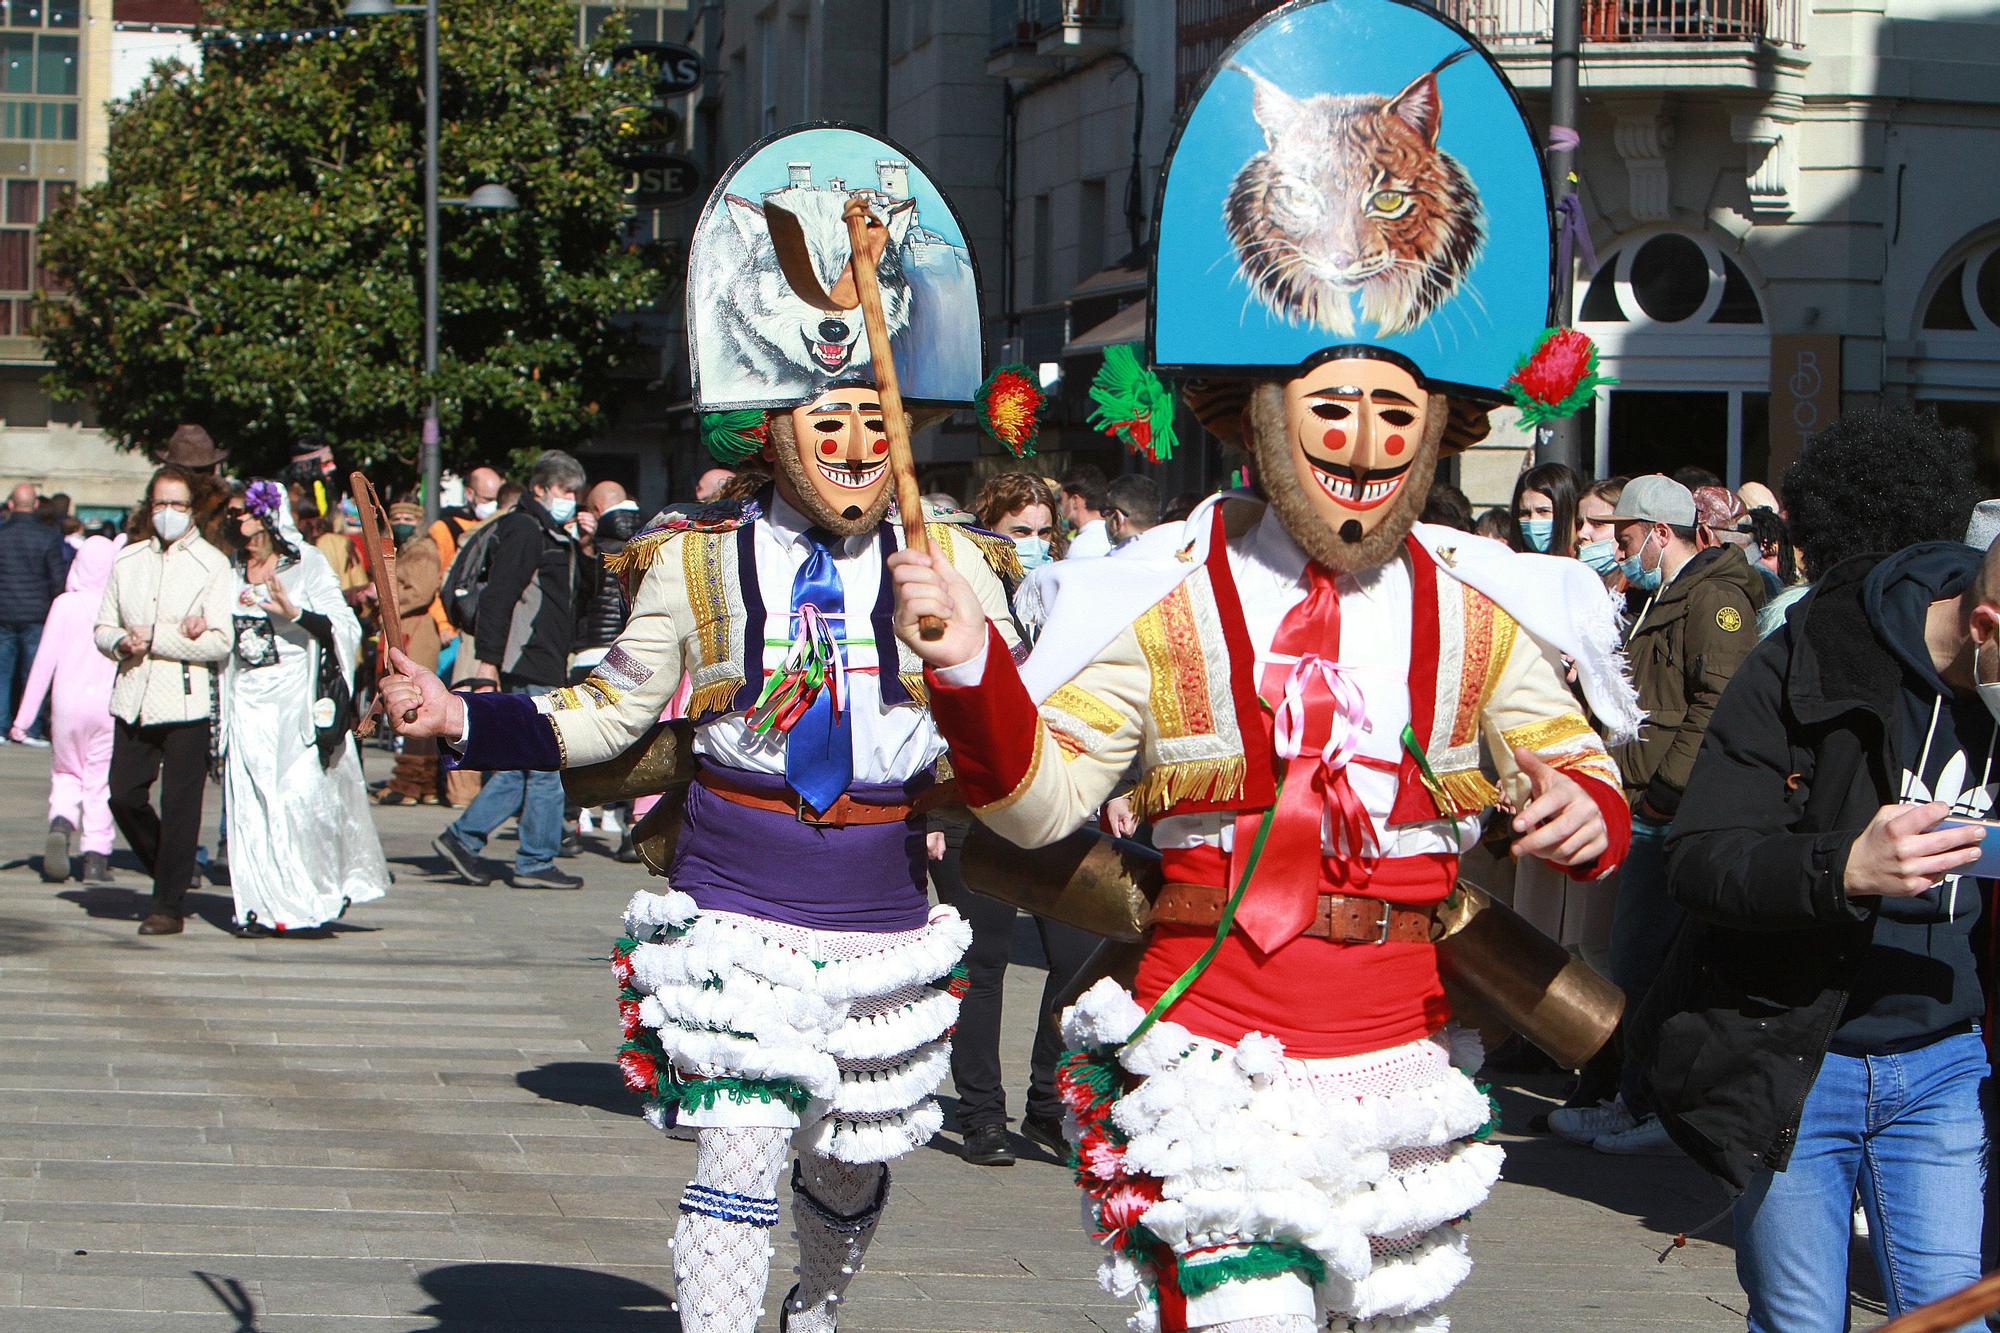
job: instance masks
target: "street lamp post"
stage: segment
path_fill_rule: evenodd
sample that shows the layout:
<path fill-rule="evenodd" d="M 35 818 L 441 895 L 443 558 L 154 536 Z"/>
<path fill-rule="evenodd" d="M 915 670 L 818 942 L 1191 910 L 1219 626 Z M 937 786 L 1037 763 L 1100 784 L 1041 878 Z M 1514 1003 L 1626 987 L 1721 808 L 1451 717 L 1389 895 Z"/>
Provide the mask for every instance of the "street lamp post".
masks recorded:
<path fill-rule="evenodd" d="M 440 125 L 438 0 L 425 0 L 420 4 L 398 4 L 388 0 L 348 0 L 343 16 L 350 19 L 379 17 L 398 13 L 423 15 L 425 124 L 424 203 L 425 257 L 423 284 L 423 349 L 426 401 L 419 452 L 422 498 L 427 523 L 439 516 L 442 474 L 440 417 L 436 385 L 439 355 L 439 302 L 440 238 L 439 155 Z M 470 207 L 501 210 L 518 208 L 518 198 L 503 186 L 485 185 L 474 190 L 469 198 L 451 202 Z"/>

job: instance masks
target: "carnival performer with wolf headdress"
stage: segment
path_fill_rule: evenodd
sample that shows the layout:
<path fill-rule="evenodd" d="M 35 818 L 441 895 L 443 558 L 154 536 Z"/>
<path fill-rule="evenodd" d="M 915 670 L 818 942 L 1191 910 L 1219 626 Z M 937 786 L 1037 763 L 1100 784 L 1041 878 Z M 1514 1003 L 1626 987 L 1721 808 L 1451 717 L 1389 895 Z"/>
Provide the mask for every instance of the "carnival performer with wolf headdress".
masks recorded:
<path fill-rule="evenodd" d="M 1441 452 L 1481 437 L 1509 379 L 1529 421 L 1588 398 L 1588 345 L 1558 333 L 1516 371 L 1547 325 L 1552 248 L 1538 152 L 1508 85 L 1467 36 L 1429 10 L 1384 0 L 1291 4 L 1253 26 L 1216 71 L 1180 126 L 1159 208 L 1150 355 L 1161 371 L 1203 378 L 1187 395 L 1211 429 L 1246 446 L 1263 494 L 1225 493 L 1110 559 L 1050 570 L 1037 649 L 1019 668 L 971 583 L 917 552 L 894 558 L 899 633 L 927 663 L 934 717 L 951 744 L 960 790 L 984 824 L 1027 847 L 1076 831 L 1134 764 L 1166 875 L 1132 984 L 1100 980 L 1066 1013 L 1062 1092 L 1107 1286 L 1140 1301 L 1134 1328 L 1272 1333 L 1443 1328 L 1438 1305 L 1470 1271 L 1462 1223 L 1500 1171 L 1475 1035 L 1455 1031 L 1440 977 L 1433 919 L 1489 806 L 1512 812 L 1516 855 L 1540 857 L 1587 881 L 1611 871 L 1629 843 L 1629 815 L 1604 745 L 1565 684 L 1565 657 L 1607 731 L 1636 725 L 1612 603 L 1584 567 L 1415 522 Z M 1112 427 L 1159 451 L 1166 391 L 1109 361 L 1095 392 Z M 949 621 L 941 639 L 915 633 L 919 615 Z"/>
<path fill-rule="evenodd" d="M 808 306 L 779 281 L 764 213 L 775 206 L 806 222 L 847 204 L 849 180 L 868 180 L 901 380 L 918 411 L 969 403 L 980 385 L 979 311 L 962 229 L 920 167 L 892 145 L 846 127 L 814 127 L 780 134 L 750 150 L 717 186 L 691 246 L 690 335 L 703 439 L 720 463 L 759 459 L 777 479 L 759 498 L 664 515 L 635 536 L 615 562 L 632 598 L 628 626 L 585 682 L 543 697 L 449 694 L 435 678 L 407 666 L 382 691 L 399 731 L 440 734 L 471 768 L 570 768 L 610 760 L 646 735 L 686 679 L 697 766 L 666 871 L 673 888 L 634 896 L 614 955 L 626 1041 L 619 1061 L 653 1123 L 698 1144 L 673 1246 L 679 1320 L 688 1333 L 748 1333 L 764 1305 L 780 1173 L 793 1156 L 792 1206 L 802 1263 L 780 1318 L 793 1333 L 827 1333 L 889 1197 L 889 1163 L 925 1143 L 942 1124 L 936 1100 L 959 1002 L 952 977 L 971 935 L 957 912 L 927 902 L 924 812 L 948 791 L 933 775 L 945 747 L 927 715 L 920 661 L 897 647 L 885 558 L 902 546 L 911 515 L 891 512 L 887 410 L 874 378 L 882 348 L 856 350 L 861 314 Z M 1005 579 L 1021 576 L 1012 543 L 957 523 L 925 520 L 930 551 L 958 571 L 985 616 L 1008 623 Z M 845 233 L 805 227 L 806 260 L 834 297 L 857 298 Z"/>

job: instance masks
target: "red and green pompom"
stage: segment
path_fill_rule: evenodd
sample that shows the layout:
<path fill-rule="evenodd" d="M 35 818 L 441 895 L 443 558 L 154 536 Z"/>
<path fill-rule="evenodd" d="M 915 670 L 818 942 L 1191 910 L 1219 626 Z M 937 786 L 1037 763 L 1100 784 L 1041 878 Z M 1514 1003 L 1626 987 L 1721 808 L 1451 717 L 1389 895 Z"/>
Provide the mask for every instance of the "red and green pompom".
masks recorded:
<path fill-rule="evenodd" d="M 1598 351 L 1592 339 L 1575 329 L 1555 328 L 1546 330 L 1537 348 L 1519 361 L 1506 386 L 1521 415 L 1522 425 L 1531 426 L 1573 415 L 1589 403 L 1597 389 L 1617 383 L 1616 379 L 1598 374 Z"/>
<path fill-rule="evenodd" d="M 756 409 L 702 413 L 699 419 L 700 438 L 716 461 L 726 466 L 736 466 L 760 451 L 768 442 L 768 418 L 764 411 Z"/>
<path fill-rule="evenodd" d="M 1097 409 L 1090 418 L 1091 427 L 1116 437 L 1155 463 L 1171 458 L 1176 442 L 1173 424 L 1173 392 L 1160 378 L 1142 364 L 1132 345 L 1115 345 L 1106 349 L 1104 361 L 1089 390 Z"/>
<path fill-rule="evenodd" d="M 976 394 L 975 403 L 980 426 L 1018 460 L 1034 455 L 1040 425 L 1039 414 L 1047 398 L 1027 366 L 1015 364 L 998 367 L 989 375 Z"/>
<path fill-rule="evenodd" d="M 659 1068 L 654 1057 L 649 1051 L 635 1043 L 629 1044 L 618 1053 L 617 1063 L 627 1087 L 634 1092 L 651 1095 L 654 1091 Z"/>

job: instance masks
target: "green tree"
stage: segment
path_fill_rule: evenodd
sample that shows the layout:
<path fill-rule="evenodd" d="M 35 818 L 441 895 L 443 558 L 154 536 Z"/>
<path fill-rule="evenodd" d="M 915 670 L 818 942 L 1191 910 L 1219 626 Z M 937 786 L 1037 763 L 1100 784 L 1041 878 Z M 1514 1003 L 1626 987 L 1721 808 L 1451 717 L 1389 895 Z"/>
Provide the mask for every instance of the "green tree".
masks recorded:
<path fill-rule="evenodd" d="M 243 473 L 272 473 L 298 438 L 317 434 L 391 484 L 412 479 L 426 393 L 422 373 L 422 21 L 405 15 L 340 23 L 340 0 L 217 0 L 210 16 L 229 32 L 270 34 L 263 40 L 210 39 L 199 71 L 164 64 L 112 118 L 107 177 L 43 226 L 43 260 L 60 286 L 39 308 L 57 394 L 95 399 L 102 423 L 128 447 L 154 447 L 183 420 L 204 423 Z M 649 74 L 609 65 L 615 30 L 579 50 L 571 0 L 441 0 L 441 195 L 449 200 L 487 181 L 510 186 L 523 202 L 518 212 L 442 209 L 440 394 L 446 466 L 459 468 L 580 441 L 601 424 L 616 362 L 632 347 L 617 317 L 652 303 L 662 284 L 656 255 L 625 240 L 621 144 L 638 133 Z"/>

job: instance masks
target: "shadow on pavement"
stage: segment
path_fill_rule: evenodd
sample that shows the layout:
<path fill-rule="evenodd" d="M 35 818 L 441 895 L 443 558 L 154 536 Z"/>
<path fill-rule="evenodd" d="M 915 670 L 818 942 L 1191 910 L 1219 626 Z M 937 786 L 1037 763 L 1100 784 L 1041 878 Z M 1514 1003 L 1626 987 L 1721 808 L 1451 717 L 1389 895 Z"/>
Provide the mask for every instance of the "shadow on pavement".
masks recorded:
<path fill-rule="evenodd" d="M 436 1322 L 414 1333 L 483 1333 L 488 1330 L 565 1330 L 569 1333 L 594 1333 L 598 1330 L 644 1329 L 651 1333 L 680 1333 L 680 1320 L 668 1310 L 670 1296 L 647 1284 L 616 1275 L 579 1269 L 526 1263 L 479 1263 L 447 1266 L 422 1274 L 418 1281 L 434 1303 L 415 1313 Z"/>
<path fill-rule="evenodd" d="M 232 1333 L 258 1333 L 255 1304 L 244 1286 L 238 1279 L 216 1275 L 193 1269 L 193 1274 L 223 1307 L 226 1313 L 237 1320 L 237 1328 Z"/>
<path fill-rule="evenodd" d="M 143 920 L 150 910 L 152 899 L 150 890 L 112 885 L 83 885 L 58 892 L 55 897 L 80 905 L 91 918 L 137 922 Z M 192 920 L 198 920 L 222 933 L 235 935 L 233 898 L 212 892 L 191 891 L 184 900 L 185 915 Z M 280 935 L 260 934 L 258 938 L 324 939 L 351 933 L 374 933 L 378 928 L 337 921 L 320 928 L 284 932 Z"/>
<path fill-rule="evenodd" d="M 636 1116 L 640 1113 L 640 1097 L 626 1087 L 616 1064 L 608 1060 L 551 1063 L 518 1072 L 514 1078 L 518 1086 L 542 1099 L 611 1112 Z"/>

